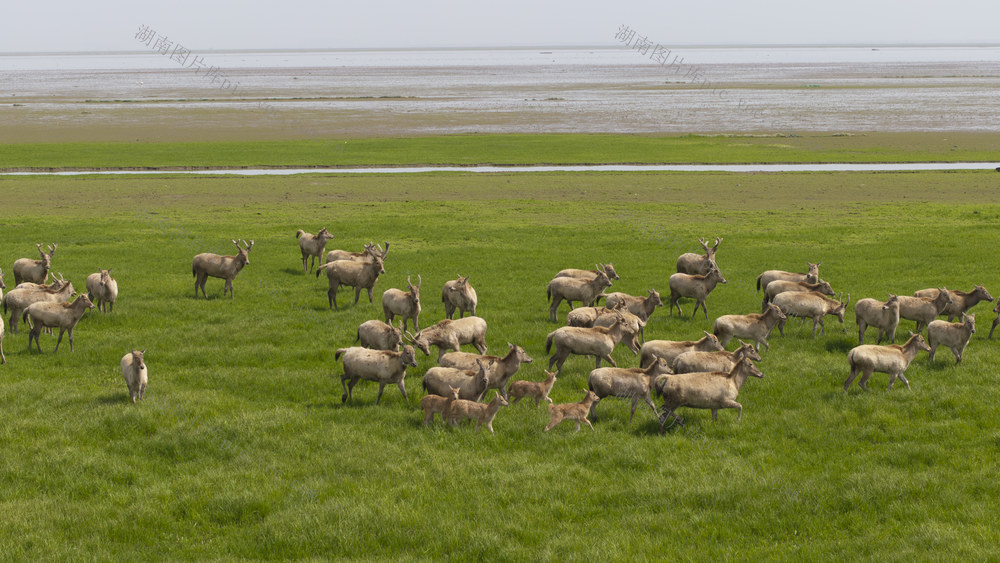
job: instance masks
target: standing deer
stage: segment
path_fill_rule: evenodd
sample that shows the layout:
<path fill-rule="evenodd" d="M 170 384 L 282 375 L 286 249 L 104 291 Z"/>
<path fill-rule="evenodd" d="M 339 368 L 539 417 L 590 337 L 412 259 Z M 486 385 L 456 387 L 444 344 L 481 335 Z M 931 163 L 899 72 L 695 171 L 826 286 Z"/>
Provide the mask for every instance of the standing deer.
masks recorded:
<path fill-rule="evenodd" d="M 819 277 L 818 270 L 822 262 L 814 263 L 807 262 L 808 268 L 807 274 L 795 273 L 779 270 L 767 270 L 757 277 L 757 290 L 765 289 L 770 282 L 777 280 L 797 281 L 802 281 L 810 283 L 819 283 Z"/>
<path fill-rule="evenodd" d="M 558 306 L 565 299 L 569 305 L 571 310 L 573 309 L 572 301 L 579 301 L 582 306 L 590 306 L 606 287 L 610 287 L 613 284 L 605 272 L 599 272 L 593 280 L 584 280 L 568 277 L 556 277 L 547 286 L 547 299 L 551 300 L 550 311 L 550 321 L 556 321 Z"/>
<path fill-rule="evenodd" d="M 718 246 L 724 240 L 720 237 L 716 237 L 714 246 L 709 247 L 707 241 L 702 238 L 697 239 L 707 254 L 701 255 L 694 253 L 686 253 L 679 256 L 676 263 L 676 268 L 678 273 L 691 274 L 707 274 L 713 267 L 717 267 L 715 260 L 715 256 Z"/>
<path fill-rule="evenodd" d="M 253 239 L 248 244 L 242 240 L 238 241 L 232 240 L 238 251 L 236 256 L 224 256 L 211 253 L 202 253 L 195 256 L 192 265 L 192 273 L 195 278 L 195 296 L 197 297 L 199 286 L 204 297 L 208 298 L 205 289 L 205 285 L 208 277 L 220 278 L 225 280 L 223 296 L 228 291 L 232 299 L 234 297 L 232 282 L 245 265 L 249 265 L 249 254 L 254 244 Z M 240 247 L 241 241 L 245 247 Z"/>
<path fill-rule="evenodd" d="M 382 303 L 387 325 L 392 323 L 395 316 L 400 316 L 403 322 L 402 326 L 404 331 L 408 320 L 412 319 L 414 331 L 419 331 L 419 315 L 421 310 L 419 290 L 422 284 L 422 279 L 418 273 L 418 286 L 413 286 L 410 281 L 410 276 L 407 277 L 407 291 L 391 288 L 385 291 L 382 296 Z"/>
<path fill-rule="evenodd" d="M 466 312 L 470 312 L 471 316 L 476 316 L 477 296 L 475 289 L 468 282 L 470 276 L 459 276 L 457 280 L 452 280 L 445 283 L 442 292 L 442 301 L 445 305 L 446 315 L 446 319 L 452 319 L 456 309 L 459 311 L 459 318 L 462 318 Z"/>
<path fill-rule="evenodd" d="M 57 249 L 57 244 L 48 245 L 49 253 L 43 251 L 40 244 L 35 244 L 41 256 L 41 260 L 35 260 L 28 258 L 21 258 L 15 261 L 13 265 L 13 271 L 15 279 L 15 286 L 19 285 L 22 281 L 40 284 L 44 284 L 51 266 L 51 259 Z"/>
<path fill-rule="evenodd" d="M 296 236 L 299 240 L 300 251 L 301 250 L 304 273 L 308 274 L 313 268 L 317 259 L 322 261 L 322 257 L 327 241 L 335 237 L 325 228 L 323 228 L 315 235 L 308 233 L 301 229 L 297 230 Z M 307 268 L 307 262 L 311 256 L 311 262 Z"/>
<path fill-rule="evenodd" d="M 111 269 L 109 268 L 89 275 L 86 280 L 86 285 L 88 293 L 88 297 L 96 304 L 98 309 L 102 312 L 111 312 L 118 295 L 118 289 L 117 282 L 110 274 Z"/>
<path fill-rule="evenodd" d="M 380 274 L 385 273 L 382 256 L 377 254 L 372 254 L 372 261 L 337 260 L 325 263 L 316 269 L 317 278 L 324 269 L 329 281 L 328 297 L 330 308 L 338 308 L 336 300 L 337 292 L 340 286 L 355 287 L 355 305 L 359 302 L 361 289 L 366 289 L 369 297 L 369 303 L 373 302 L 372 292 Z"/>
<path fill-rule="evenodd" d="M 40 353 L 41 351 L 39 337 L 43 327 L 61 328 L 54 354 L 58 348 L 64 333 L 68 331 L 71 353 L 73 349 L 73 330 L 87 309 L 93 309 L 94 305 L 85 294 L 80 294 L 73 303 L 36 302 L 28 306 L 22 314 L 22 320 L 26 321 L 31 318 L 31 329 L 29 335 L 29 351 L 31 347 L 31 340 L 35 341 Z"/>

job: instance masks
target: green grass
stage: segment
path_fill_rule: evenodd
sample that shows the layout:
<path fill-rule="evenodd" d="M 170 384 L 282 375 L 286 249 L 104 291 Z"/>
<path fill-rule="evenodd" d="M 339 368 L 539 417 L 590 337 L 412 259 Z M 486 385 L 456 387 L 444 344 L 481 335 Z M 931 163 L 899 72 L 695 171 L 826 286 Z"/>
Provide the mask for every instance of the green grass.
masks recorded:
<path fill-rule="evenodd" d="M 763 356 L 764 380 L 749 380 L 740 395 L 745 415 L 683 409 L 687 423 L 660 436 L 649 408 L 641 407 L 631 425 L 624 401 L 603 400 L 591 430 L 573 434 L 569 422 L 545 434 L 546 411 L 523 404 L 499 411 L 494 434 L 422 425 L 420 375 L 434 363 L 423 355 L 407 377 L 408 402 L 391 386 L 375 407 L 376 385 L 359 382 L 352 403 L 342 404 L 336 349 L 351 345 L 358 323 L 381 315 L 380 292 L 422 274 L 423 326 L 444 317 L 438 293 L 443 282 L 468 273 L 478 292 L 491 353 L 517 342 L 536 360 L 515 377 L 540 380 L 547 361 L 543 338 L 559 325 L 548 322 L 544 286 L 558 269 L 612 260 L 622 278 L 612 289 L 640 295 L 652 286 L 665 293 L 677 254 L 697 250 L 697 237 L 724 236 L 717 258 L 729 282 L 708 298 L 709 316 L 760 310 L 753 278 L 767 267 L 797 270 L 822 259 L 821 276 L 856 299 L 941 285 L 966 290 L 981 282 L 993 291 L 1000 205 L 988 200 L 995 173 L 425 175 L 397 177 L 319 175 L 280 178 L 152 177 L 0 178 L 0 221 L 6 234 L 4 272 L 17 257 L 33 255 L 35 243 L 59 243 L 52 268 L 82 286 L 87 273 L 112 266 L 122 292 L 113 314 L 87 313 L 76 329 L 74 352 L 43 335 L 43 354 L 27 351 L 25 333 L 5 335 L 6 364 L 0 369 L 0 550 L 11 559 L 290 559 L 294 558 L 547 559 L 725 558 L 868 559 L 990 559 L 1000 539 L 995 523 L 995 461 L 1000 441 L 994 364 L 1000 345 L 986 338 L 993 317 L 987 304 L 978 305 L 979 328 L 960 367 L 943 348 L 933 366 L 922 352 L 907 372 L 912 388 L 886 391 L 886 375 L 873 375 L 870 392 L 842 392 L 847 352 L 857 341 L 852 312 L 843 327 L 829 317 L 827 335 L 811 340 L 808 325 L 793 321 Z M 328 310 L 325 279 L 303 275 L 294 233 L 326 226 L 336 236 L 327 248 L 359 249 L 368 240 L 393 242 L 374 305 L 342 297 L 340 311 Z M 235 281 L 235 299 L 222 298 L 222 280 L 209 280 L 209 299 L 195 299 L 189 261 L 196 252 L 232 253 L 231 238 L 255 239 L 251 262 Z M 117 362 L 132 347 L 145 348 L 151 377 L 145 402 L 129 405 Z M 646 327 L 647 338 L 688 339 L 711 329 L 711 319 L 670 317 L 662 308 Z M 571 357 L 552 394 L 556 402 L 579 401 L 593 360 Z M 618 364 L 633 367 L 637 359 L 618 349 Z"/>
<path fill-rule="evenodd" d="M 616 163 L 737 163 L 988 161 L 996 160 L 995 138 L 978 138 L 956 133 L 947 135 L 907 134 L 867 135 L 741 136 L 652 136 L 607 134 L 491 135 L 460 135 L 412 138 L 294 140 L 288 141 L 41 143 L 0 144 L 0 169 L 99 168 L 301 167 L 397 165 L 502 165 Z"/>

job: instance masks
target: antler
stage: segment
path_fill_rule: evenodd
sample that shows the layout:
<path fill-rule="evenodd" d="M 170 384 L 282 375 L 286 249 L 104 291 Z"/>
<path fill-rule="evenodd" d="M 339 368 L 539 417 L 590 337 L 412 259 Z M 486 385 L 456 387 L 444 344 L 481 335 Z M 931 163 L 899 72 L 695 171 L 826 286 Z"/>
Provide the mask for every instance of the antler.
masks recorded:
<path fill-rule="evenodd" d="M 715 243 L 712 250 L 714 251 L 717 250 L 718 247 L 721 242 L 722 242 L 723 238 L 721 237 L 716 237 L 715 242 Z"/>
<path fill-rule="evenodd" d="M 705 251 L 708 251 L 709 249 L 707 241 L 703 238 L 699 237 L 698 241 L 703 247 Z"/>

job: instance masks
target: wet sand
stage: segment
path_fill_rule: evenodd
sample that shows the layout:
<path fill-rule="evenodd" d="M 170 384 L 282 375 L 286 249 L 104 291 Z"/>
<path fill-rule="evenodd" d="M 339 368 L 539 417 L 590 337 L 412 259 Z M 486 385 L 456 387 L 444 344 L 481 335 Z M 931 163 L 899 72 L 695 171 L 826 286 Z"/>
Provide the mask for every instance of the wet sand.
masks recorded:
<path fill-rule="evenodd" d="M 995 102 L 1000 87 L 1000 62 L 930 62 L 871 64 L 845 63 L 716 64 L 698 66 L 707 80 L 695 82 L 656 64 L 548 66 L 384 67 L 247 68 L 230 70 L 229 77 L 241 85 L 234 92 L 185 69 L 74 71 L 28 71 L 9 74 L 11 91 L 0 98 L 0 143 L 108 141 L 177 141 L 331 139 L 488 133 L 556 133 L 601 132 L 640 134 L 737 134 L 814 136 L 818 134 L 853 133 L 852 144 L 892 134 L 899 140 L 930 138 L 937 144 L 950 137 L 958 143 L 993 148 L 985 143 L 1000 133 L 1000 105 Z"/>

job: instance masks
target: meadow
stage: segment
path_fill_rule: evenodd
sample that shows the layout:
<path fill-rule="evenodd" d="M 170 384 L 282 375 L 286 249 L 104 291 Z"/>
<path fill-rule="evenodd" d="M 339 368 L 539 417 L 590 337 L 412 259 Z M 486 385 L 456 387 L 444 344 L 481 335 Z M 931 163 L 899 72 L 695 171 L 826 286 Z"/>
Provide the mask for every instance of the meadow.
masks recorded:
<path fill-rule="evenodd" d="M 977 330 L 960 366 L 944 348 L 933 365 L 922 352 L 906 372 L 912 387 L 886 391 L 887 375 L 874 375 L 868 392 L 842 389 L 848 350 L 858 342 L 852 311 L 843 326 L 828 316 L 826 334 L 811 339 L 811 324 L 790 321 L 784 338 L 775 334 L 760 366 L 766 378 L 748 381 L 739 396 L 744 416 L 682 408 L 687 422 L 660 435 L 654 414 L 641 405 L 631 425 L 625 401 L 602 400 L 591 430 L 566 423 L 545 434 L 546 410 L 523 403 L 500 410 L 490 433 L 422 424 L 420 375 L 435 363 L 421 354 L 406 378 L 407 401 L 391 386 L 376 407 L 376 384 L 360 382 L 345 405 L 334 350 L 352 345 L 358 323 L 381 316 L 380 294 L 422 275 L 422 327 L 444 318 L 440 287 L 461 273 L 477 288 L 491 354 L 518 343 L 534 358 L 514 378 L 543 379 L 545 335 L 561 325 L 547 321 L 546 283 L 561 268 L 612 261 L 621 278 L 610 290 L 641 294 L 654 287 L 664 294 L 678 254 L 698 250 L 697 237 L 724 237 L 717 260 L 728 281 L 708 298 L 709 318 L 656 311 L 646 329 L 647 339 L 697 339 L 717 315 L 760 311 L 753 280 L 766 268 L 803 271 L 807 261 L 822 261 L 820 275 L 853 300 L 940 286 L 969 291 L 976 283 L 1000 294 L 994 258 L 1000 239 L 1000 205 L 988 195 L 996 183 L 996 172 L 746 174 L 620 173 L 313 175 L 286 177 L 0 177 L 0 211 L 5 253 L 0 264 L 12 289 L 11 262 L 36 255 L 34 243 L 59 243 L 52 267 L 82 288 L 87 274 L 111 266 L 121 292 L 113 313 L 88 312 L 76 329 L 74 352 L 43 335 L 42 354 L 27 351 L 25 332 L 4 336 L 7 364 L 0 367 L 0 550 L 11 559 L 272 559 L 319 558 L 500 560 L 665 558 L 980 559 L 994 557 L 1000 534 L 995 524 L 996 459 L 1000 443 L 995 366 L 1000 344 L 986 338 L 994 316 L 988 303 L 976 306 Z M 358 250 L 369 240 L 393 244 L 372 303 L 340 297 L 341 309 L 328 309 L 326 278 L 303 274 L 295 230 L 333 232 L 328 248 Z M 194 298 L 190 257 L 199 252 L 235 253 L 230 239 L 255 240 L 249 264 L 234 281 L 235 298 L 222 297 L 222 280 L 209 279 L 208 299 Z M 131 406 L 117 363 L 130 348 L 144 348 L 150 375 L 146 400 Z M 570 357 L 551 395 L 557 403 L 581 400 L 593 359 Z M 621 347 L 614 355 L 620 366 L 636 366 L 638 360 Z"/>

